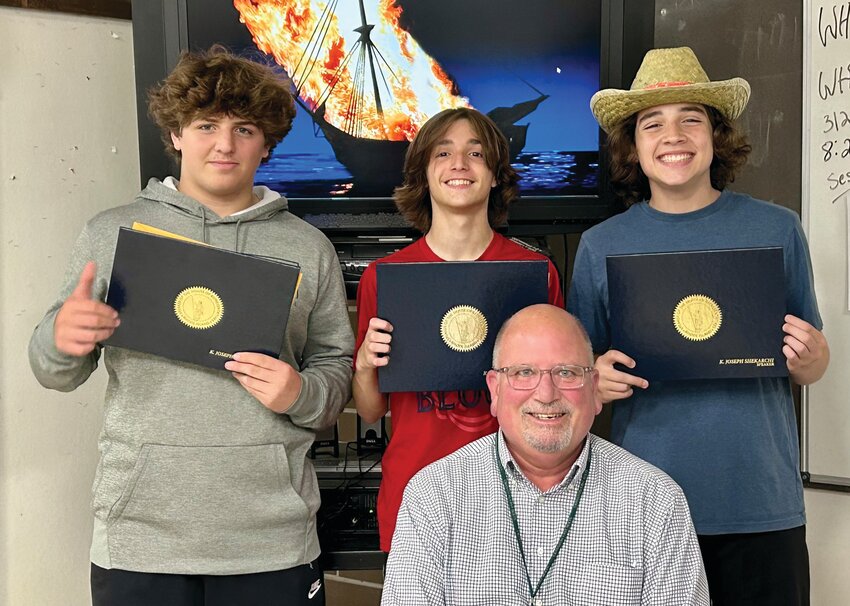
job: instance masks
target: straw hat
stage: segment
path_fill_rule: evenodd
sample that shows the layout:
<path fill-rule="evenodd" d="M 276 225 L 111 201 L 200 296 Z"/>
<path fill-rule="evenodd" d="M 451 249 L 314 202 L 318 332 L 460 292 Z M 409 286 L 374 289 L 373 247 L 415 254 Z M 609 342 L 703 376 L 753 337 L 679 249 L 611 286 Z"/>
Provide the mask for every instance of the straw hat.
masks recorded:
<path fill-rule="evenodd" d="M 594 94 L 590 102 L 591 109 L 602 129 L 608 132 L 621 121 L 646 108 L 664 104 L 690 102 L 714 107 L 730 120 L 734 120 L 741 114 L 749 99 L 750 87 L 747 81 L 741 78 L 711 82 L 691 49 L 686 47 L 656 49 L 648 51 L 629 90 L 605 89 Z"/>

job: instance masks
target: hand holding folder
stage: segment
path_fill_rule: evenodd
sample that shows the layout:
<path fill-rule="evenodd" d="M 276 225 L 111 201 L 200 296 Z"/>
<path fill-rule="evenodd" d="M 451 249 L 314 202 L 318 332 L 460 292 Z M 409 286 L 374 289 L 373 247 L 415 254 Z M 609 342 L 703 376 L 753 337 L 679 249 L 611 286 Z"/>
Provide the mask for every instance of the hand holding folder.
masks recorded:
<path fill-rule="evenodd" d="M 218 369 L 237 352 L 246 351 L 261 353 L 277 358 L 280 354 L 290 309 L 300 280 L 300 270 L 296 263 L 220 249 L 151 228 L 142 231 L 120 228 L 106 303 L 120 313 L 121 323 L 105 345 L 123 347 Z"/>
<path fill-rule="evenodd" d="M 236 353 L 233 360 L 226 362 L 226 368 L 242 386 L 247 391 L 256 399 L 265 406 L 278 414 L 283 413 L 294 403 L 301 391 L 302 381 L 300 373 L 289 364 L 272 356 L 251 352 L 243 352 Z"/>

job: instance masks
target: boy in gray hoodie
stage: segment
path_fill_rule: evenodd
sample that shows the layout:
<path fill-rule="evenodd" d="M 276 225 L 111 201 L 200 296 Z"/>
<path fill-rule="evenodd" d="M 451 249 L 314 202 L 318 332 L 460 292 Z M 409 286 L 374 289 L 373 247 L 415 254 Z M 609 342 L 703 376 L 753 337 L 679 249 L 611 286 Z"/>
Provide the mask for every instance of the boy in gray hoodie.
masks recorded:
<path fill-rule="evenodd" d="M 93 488 L 92 593 L 94 605 L 199 604 L 324 604 L 315 516 L 320 499 L 315 472 L 306 456 L 317 430 L 333 423 L 349 398 L 353 342 L 340 270 L 332 244 L 317 230 L 290 213 L 284 197 L 264 187 L 253 187 L 254 172 L 291 128 L 295 107 L 288 86 L 269 68 L 216 49 L 184 55 L 172 73 L 150 93 L 149 112 L 161 129 L 167 150 L 179 160 L 182 178 L 152 179 L 132 204 L 101 212 L 86 224 L 76 244 L 60 294 L 34 332 L 28 351 L 35 378 L 47 388 L 70 392 L 88 379 L 102 355 L 109 377 L 99 443 L 100 459 Z M 219 247 L 298 262 L 303 274 L 297 299 L 293 302 L 280 359 L 256 353 L 237 353 L 223 372 L 101 344 L 121 322 L 117 312 L 103 302 L 119 228 L 138 221 Z M 257 300 L 256 305 L 274 305 L 280 302 Z"/>

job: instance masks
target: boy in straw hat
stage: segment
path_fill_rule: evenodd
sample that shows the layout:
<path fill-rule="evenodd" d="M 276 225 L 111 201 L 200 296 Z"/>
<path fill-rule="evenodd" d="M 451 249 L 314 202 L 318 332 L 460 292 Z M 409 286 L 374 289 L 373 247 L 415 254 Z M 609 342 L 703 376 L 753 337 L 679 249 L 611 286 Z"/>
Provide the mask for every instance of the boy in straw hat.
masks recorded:
<path fill-rule="evenodd" d="M 648 382 L 627 352 L 610 350 L 606 264 L 607 255 L 770 246 L 782 247 L 787 280 L 783 351 L 791 379 L 802 386 L 817 381 L 828 367 L 829 349 L 821 329 L 808 250 L 798 217 L 787 209 L 725 189 L 752 150 L 733 123 L 746 106 L 751 88 L 742 78 L 711 82 L 690 48 L 649 50 L 630 90 L 601 90 L 592 97 L 591 110 L 608 135 L 612 183 L 629 208 L 583 234 L 577 254 L 567 308 L 585 324 L 598 357 L 595 366 L 599 373 L 598 394 L 604 402 L 617 402 L 612 411 L 612 440 L 667 472 L 686 492 L 700 542 L 714 604 L 807 604 L 809 591 L 805 522 L 795 415 L 789 379 L 779 378 Z M 615 369 L 615 362 L 630 368 L 629 374 Z"/>

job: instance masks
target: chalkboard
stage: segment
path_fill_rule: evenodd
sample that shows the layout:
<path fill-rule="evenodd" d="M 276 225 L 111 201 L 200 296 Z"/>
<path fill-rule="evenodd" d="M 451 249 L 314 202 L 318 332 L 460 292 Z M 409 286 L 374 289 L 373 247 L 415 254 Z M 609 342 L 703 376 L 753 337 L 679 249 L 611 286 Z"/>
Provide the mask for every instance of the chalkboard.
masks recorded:
<path fill-rule="evenodd" d="M 656 0 L 655 47 L 687 46 L 692 47 L 712 81 L 741 76 L 750 83 L 753 92 L 750 101 L 737 124 L 747 135 L 753 148 L 746 166 L 730 188 L 789 208 L 800 213 L 801 90 L 802 84 L 802 6 L 799 0 L 773 0 L 767 2 L 732 0 Z"/>
<path fill-rule="evenodd" d="M 802 159 L 802 216 L 811 251 L 819 305 L 831 351 L 830 367 L 822 379 L 808 388 L 803 404 L 803 470 L 814 486 L 850 489 L 850 368 L 850 276 L 848 272 L 848 230 L 850 199 L 850 0 L 806 0 L 804 4 L 803 150 Z"/>

